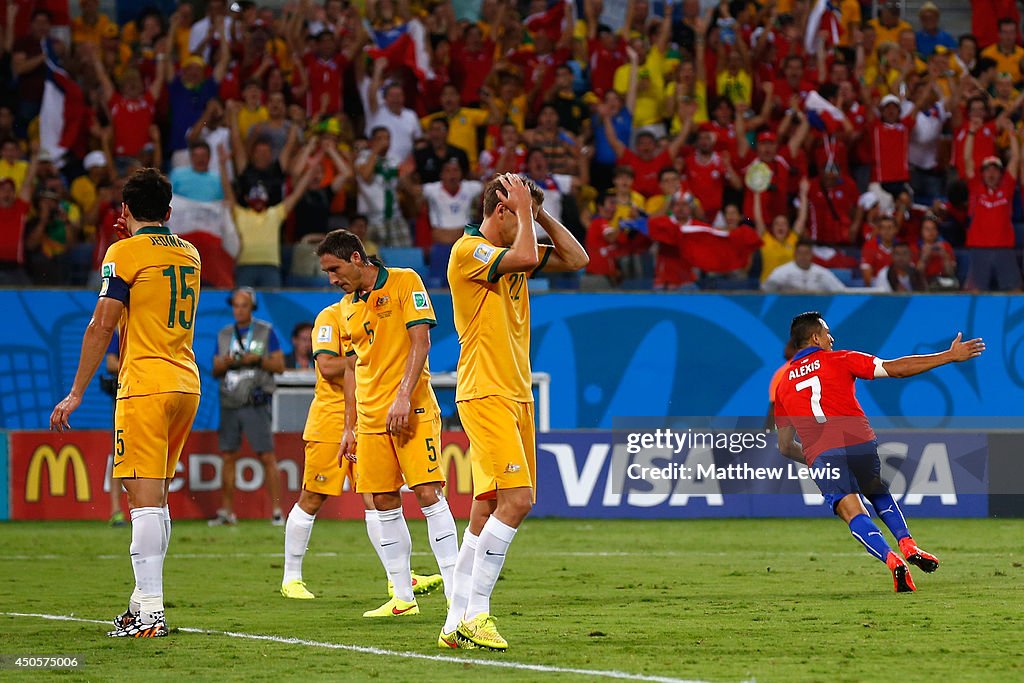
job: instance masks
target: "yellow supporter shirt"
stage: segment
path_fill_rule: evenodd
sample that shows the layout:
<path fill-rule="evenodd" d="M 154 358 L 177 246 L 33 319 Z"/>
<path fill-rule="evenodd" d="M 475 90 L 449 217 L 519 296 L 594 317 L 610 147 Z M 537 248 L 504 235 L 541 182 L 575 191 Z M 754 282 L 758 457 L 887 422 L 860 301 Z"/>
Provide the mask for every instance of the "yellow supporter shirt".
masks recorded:
<path fill-rule="evenodd" d="M 102 38 L 110 28 L 117 30 L 117 25 L 106 15 L 102 13 L 98 15 L 95 25 L 87 25 L 82 17 L 77 17 L 71 21 L 72 42 L 76 44 L 86 43 L 98 46 Z"/>
<path fill-rule="evenodd" d="M 862 14 L 859 0 L 842 0 L 839 5 L 843 30 L 840 36 L 839 45 L 845 47 L 851 46 L 852 37 L 848 29 L 851 23 L 859 27 L 862 22 Z"/>
<path fill-rule="evenodd" d="M 876 46 L 886 42 L 899 43 L 899 34 L 907 30 L 913 31 L 913 27 L 906 20 L 900 20 L 895 27 L 889 28 L 882 25 L 878 18 L 873 18 L 868 23 L 875 29 L 877 37 Z"/>
<path fill-rule="evenodd" d="M 134 236 L 116 242 L 107 249 L 101 265 L 102 283 L 99 296 L 121 300 L 126 307 L 120 323 L 118 398 L 173 392 L 200 394 L 200 380 L 193 350 L 195 312 L 200 293 L 201 266 L 199 253 L 192 244 L 174 235 L 165 226 L 142 227 Z"/>
<path fill-rule="evenodd" d="M 75 179 L 70 186 L 70 195 L 74 202 L 80 207 L 83 214 L 88 214 L 94 206 L 97 199 L 97 191 L 96 186 L 89 177 L 88 175 L 82 175 Z M 82 226 L 86 235 L 91 235 L 95 233 L 96 226 L 91 224 Z"/>
<path fill-rule="evenodd" d="M 693 123 L 696 125 L 709 121 L 707 110 L 707 91 L 706 84 L 702 82 L 696 82 L 694 88 L 694 98 L 697 104 L 697 108 L 693 116 Z M 678 133 L 683 126 L 678 113 L 672 117 L 670 132 L 674 135 Z M 666 101 L 672 100 L 676 98 L 677 82 L 670 82 L 666 88 Z"/>
<path fill-rule="evenodd" d="M 449 125 L 448 143 L 465 151 L 471 166 L 475 166 L 479 155 L 478 136 L 478 128 L 486 124 L 489 119 L 489 114 L 486 110 L 462 107 L 454 116 L 449 117 L 443 112 L 438 112 L 424 117 L 421 121 L 422 128 L 426 130 L 430 122 L 438 118 L 446 117 Z"/>
<path fill-rule="evenodd" d="M 302 437 L 306 441 L 329 443 L 340 443 L 344 426 L 345 406 L 343 384 L 322 377 L 319 366 L 315 366 L 316 380 L 313 400 L 310 406 Z M 341 321 L 340 317 L 341 301 L 323 309 L 317 316 L 311 333 L 312 341 L 312 355 L 314 359 L 321 354 L 337 357 L 341 355 Z"/>
<path fill-rule="evenodd" d="M 269 120 L 269 114 L 266 106 L 261 106 L 254 110 L 242 106 L 238 113 L 238 129 L 244 141 L 253 126 Z"/>
<path fill-rule="evenodd" d="M 283 203 L 272 206 L 261 212 L 237 205 L 233 208 L 233 216 L 241 245 L 236 261 L 238 265 L 280 265 L 280 227 L 286 216 Z"/>
<path fill-rule="evenodd" d="M 724 71 L 719 72 L 716 78 L 717 92 L 722 96 L 727 97 L 734 103 L 742 102 L 748 105 L 751 104 L 752 96 L 752 78 L 750 74 L 741 70 L 734 74 Z"/>
<path fill-rule="evenodd" d="M 12 163 L 0 159 L 0 178 L 9 178 L 13 180 L 15 185 L 15 193 L 19 192 L 27 174 L 28 162 L 21 160 L 17 160 Z"/>
<path fill-rule="evenodd" d="M 1015 84 L 1022 80 L 1022 74 L 1020 66 L 1021 59 L 1024 59 L 1024 49 L 1020 46 L 1015 46 L 1013 52 L 1008 55 L 1000 51 L 998 45 L 994 44 L 984 49 L 981 53 L 981 57 L 987 57 L 993 59 L 997 65 L 997 73 L 1009 73 L 1012 77 Z"/>
<path fill-rule="evenodd" d="M 525 280 L 542 269 L 554 248 L 544 245 L 539 246 L 540 263 L 532 273 L 517 272 L 500 275 L 496 269 L 509 248 L 496 246 L 487 240 L 476 225 L 470 225 L 453 247 L 448 267 L 448 276 L 454 311 L 454 321 L 461 349 L 457 370 L 456 402 L 496 395 L 518 402 L 533 402 L 530 357 L 530 317 L 528 287 Z"/>
<path fill-rule="evenodd" d="M 760 281 L 764 282 L 775 269 L 793 260 L 795 248 L 798 241 L 797 233 L 791 231 L 781 243 L 767 230 L 763 236 L 763 244 L 760 250 L 762 261 L 762 271 Z"/>
<path fill-rule="evenodd" d="M 342 348 L 347 355 L 356 355 L 355 370 L 358 432 L 363 434 L 386 433 L 386 415 L 393 403 L 404 373 L 411 345 L 408 328 L 423 324 L 436 327 L 436 317 L 424 283 L 415 271 L 403 268 L 387 268 L 377 259 L 370 261 L 380 269 L 373 289 L 361 296 L 356 292 L 343 298 L 340 305 L 341 335 Z M 438 419 L 441 413 L 431 385 L 428 359 L 410 396 L 410 423 Z"/>

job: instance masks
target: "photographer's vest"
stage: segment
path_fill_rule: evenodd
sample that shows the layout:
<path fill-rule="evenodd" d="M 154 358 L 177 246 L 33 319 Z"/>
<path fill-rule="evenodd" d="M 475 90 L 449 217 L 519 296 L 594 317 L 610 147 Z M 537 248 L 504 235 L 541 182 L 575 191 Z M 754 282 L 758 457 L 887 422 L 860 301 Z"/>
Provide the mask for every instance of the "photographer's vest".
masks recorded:
<path fill-rule="evenodd" d="M 260 367 L 246 367 L 235 369 L 229 369 L 220 382 L 220 399 L 221 407 L 231 409 L 257 404 L 265 404 L 265 401 L 253 400 L 254 396 L 263 397 L 268 401 L 275 388 L 274 376 Z M 240 356 L 246 353 L 252 353 L 262 356 L 268 355 L 268 344 L 272 326 L 264 321 L 253 319 L 246 334 L 239 335 L 234 324 L 222 328 L 218 335 L 218 355 Z"/>

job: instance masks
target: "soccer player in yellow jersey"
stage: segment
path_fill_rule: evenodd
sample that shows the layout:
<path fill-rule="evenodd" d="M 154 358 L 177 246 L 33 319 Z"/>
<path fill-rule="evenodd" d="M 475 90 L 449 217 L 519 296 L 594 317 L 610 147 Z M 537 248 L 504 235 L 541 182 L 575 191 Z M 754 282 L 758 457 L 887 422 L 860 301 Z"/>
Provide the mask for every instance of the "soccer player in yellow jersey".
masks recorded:
<path fill-rule="evenodd" d="M 288 598 L 311 599 L 315 597 L 306 587 L 302 577 L 302 565 L 315 517 L 329 496 L 338 496 L 342 493 L 346 477 L 354 487 L 353 463 L 339 454 L 345 416 L 344 386 L 342 381 L 348 362 L 342 354 L 340 308 L 340 302 L 323 309 L 316 318 L 315 326 L 310 333 L 312 344 L 311 349 L 316 375 L 314 394 L 303 433 L 305 443 L 305 461 L 302 490 L 299 499 L 290 512 L 286 522 L 284 575 L 281 588 L 282 595 Z M 380 525 L 371 494 L 363 493 L 367 533 L 383 565 L 384 560 L 380 546 Z M 415 594 L 431 592 L 442 584 L 442 576 L 434 575 L 425 577 L 413 574 L 412 579 Z"/>
<path fill-rule="evenodd" d="M 459 414 L 470 443 L 474 496 L 469 527 L 465 533 L 455 569 L 455 583 L 448 615 L 438 640 L 439 648 L 477 647 L 505 651 L 508 643 L 501 637 L 490 614 L 490 598 L 516 531 L 531 509 L 536 495 L 535 467 L 536 453 L 530 359 L 530 315 L 527 279 L 540 271 L 577 271 L 589 263 L 585 250 L 563 225 L 542 209 L 543 193 L 533 182 L 508 174 L 489 181 L 483 192 L 483 223 L 469 227 L 453 247 L 448 268 L 455 324 L 461 346 L 456 395 Z M 536 244 L 535 221 L 549 234 L 554 246 Z"/>
<path fill-rule="evenodd" d="M 365 612 L 363 617 L 387 617 L 419 614 L 410 578 L 411 538 L 403 515 L 400 489 L 405 484 L 413 491 L 426 519 L 430 543 L 444 581 L 445 594 L 449 597 L 458 550 L 456 525 L 442 490 L 446 478 L 440 468 L 440 410 L 431 387 L 427 356 L 430 344 L 429 329 L 436 325 L 434 310 L 420 277 L 412 269 L 386 268 L 380 260 L 368 258 L 360 239 L 346 229 L 329 232 L 317 249 L 321 267 L 329 276 L 330 282 L 347 292 L 341 303 L 341 339 L 351 371 L 344 376 L 346 413 L 341 449 L 356 465 L 356 490 L 361 493 L 372 493 L 381 527 L 380 545 L 393 590 L 393 598 L 377 609 Z"/>
<path fill-rule="evenodd" d="M 162 571 L 171 531 L 166 493 L 197 411 L 200 395 L 200 378 L 193 351 L 194 321 L 200 290 L 200 258 L 196 247 L 174 235 L 163 225 L 170 216 L 171 184 L 157 169 L 147 168 L 136 171 L 124 184 L 122 213 L 117 228 L 122 239 L 109 247 L 102 261 L 102 283 L 96 307 L 83 339 L 80 361 L 70 393 L 54 408 L 50 420 L 51 430 L 69 430 L 69 416 L 81 404 L 82 396 L 104 355 L 115 328 L 119 325 L 121 359 L 114 421 L 115 441 L 113 476 L 121 480 L 128 493 L 132 527 L 130 551 L 136 584 L 127 611 L 115 619 L 111 637 L 160 637 L 169 635 L 164 615 Z"/>

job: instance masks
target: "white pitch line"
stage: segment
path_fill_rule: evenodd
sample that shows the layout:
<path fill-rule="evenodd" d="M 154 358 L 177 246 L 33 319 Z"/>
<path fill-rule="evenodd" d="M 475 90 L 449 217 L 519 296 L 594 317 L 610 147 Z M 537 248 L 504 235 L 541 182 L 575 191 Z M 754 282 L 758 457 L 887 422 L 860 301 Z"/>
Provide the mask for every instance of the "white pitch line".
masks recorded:
<path fill-rule="evenodd" d="M 414 652 L 389 650 L 380 648 L 309 640 L 261 634 L 179 627 L 179 631 L 193 634 L 222 636 L 247 640 L 271 642 L 287 645 L 297 645 L 314 648 L 340 650 L 365 654 L 457 664 L 463 666 L 468 664 L 488 667 L 558 674 L 566 674 L 622 680 L 643 681 L 655 683 L 705 683 L 695 680 L 640 674 L 611 670 L 597 670 L 524 663 L 497 659 L 483 659 L 445 655 L 430 655 Z M 4 616 L 20 618 L 34 618 L 57 621 L 109 625 L 109 621 L 79 618 L 74 616 L 31 613 L 3 612 Z"/>

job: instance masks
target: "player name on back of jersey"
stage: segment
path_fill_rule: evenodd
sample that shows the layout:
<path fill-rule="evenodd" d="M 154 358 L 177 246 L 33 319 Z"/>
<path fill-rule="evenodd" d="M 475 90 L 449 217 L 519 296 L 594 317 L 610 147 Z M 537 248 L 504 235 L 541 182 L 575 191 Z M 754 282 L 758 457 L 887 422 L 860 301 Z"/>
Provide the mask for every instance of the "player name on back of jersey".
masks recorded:
<path fill-rule="evenodd" d="M 187 248 L 186 242 L 185 242 L 175 235 L 171 234 L 166 235 L 146 235 L 154 246 L 161 246 L 183 248 Z"/>
<path fill-rule="evenodd" d="M 820 359 L 816 359 L 811 362 L 790 370 L 788 378 L 790 380 L 794 380 L 812 373 L 820 369 L 821 365 Z"/>

